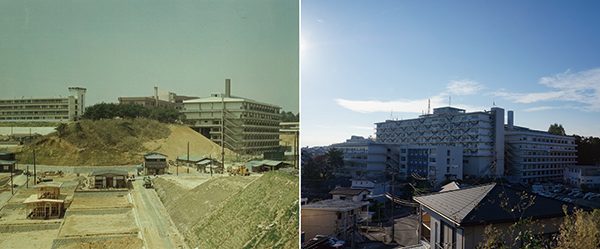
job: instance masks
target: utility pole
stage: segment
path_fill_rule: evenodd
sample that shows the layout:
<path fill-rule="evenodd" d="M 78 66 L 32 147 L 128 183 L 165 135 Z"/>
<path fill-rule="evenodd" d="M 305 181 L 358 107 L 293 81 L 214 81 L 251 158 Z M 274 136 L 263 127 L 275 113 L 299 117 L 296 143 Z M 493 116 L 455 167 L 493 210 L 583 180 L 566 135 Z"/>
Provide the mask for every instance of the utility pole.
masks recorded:
<path fill-rule="evenodd" d="M 26 168 L 26 188 L 28 188 L 29 178 L 30 173 L 29 170 L 29 166 L 27 163 Z"/>
<path fill-rule="evenodd" d="M 391 193 L 392 197 L 391 204 L 392 216 L 391 214 L 392 224 L 392 242 L 395 242 L 395 228 L 394 209 L 395 203 L 394 199 L 395 195 L 394 189 L 395 177 L 395 172 L 392 172 L 392 178 Z"/>
<path fill-rule="evenodd" d="M 33 148 L 33 159 L 34 175 L 34 185 L 37 185 L 36 164 L 36 159 L 35 148 Z"/>
<path fill-rule="evenodd" d="M 221 95 L 222 103 L 222 107 L 221 126 L 221 161 L 223 172 L 221 173 L 224 173 L 225 164 L 224 157 L 225 153 L 224 149 L 225 141 L 225 123 L 224 125 L 225 119 L 225 106 L 224 97 L 225 96 Z"/>
<path fill-rule="evenodd" d="M 210 174 L 212 178 L 213 175 L 213 168 L 212 153 L 210 156 L 210 162 L 211 160 L 210 165 Z"/>
<path fill-rule="evenodd" d="M 190 158 L 189 151 L 189 140 L 187 143 L 187 160 L 188 166 L 187 173 L 189 173 L 189 164 L 190 160 L 189 156 Z"/>
<path fill-rule="evenodd" d="M 15 163 L 13 163 L 10 167 L 10 172 L 11 170 L 10 174 L 11 188 L 11 194 L 14 195 L 14 187 L 13 178 L 13 174 Z"/>

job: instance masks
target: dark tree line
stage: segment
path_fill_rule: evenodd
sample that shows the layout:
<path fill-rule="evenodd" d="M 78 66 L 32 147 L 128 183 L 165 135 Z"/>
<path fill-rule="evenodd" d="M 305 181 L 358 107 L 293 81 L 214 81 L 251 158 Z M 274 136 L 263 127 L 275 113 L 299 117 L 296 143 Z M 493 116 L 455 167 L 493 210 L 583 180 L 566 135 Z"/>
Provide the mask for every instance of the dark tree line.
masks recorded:
<path fill-rule="evenodd" d="M 316 156 L 309 155 L 302 158 L 306 158 L 306 160 L 303 160 L 302 176 L 308 179 L 314 179 L 327 180 L 331 178 L 336 172 L 344 166 L 343 155 L 342 151 L 334 148 L 330 148 L 325 154 Z"/>
<path fill-rule="evenodd" d="M 578 164 L 587 165 L 593 165 L 600 164 L 600 138 L 591 136 L 587 137 L 577 135 L 573 135 L 575 138 L 575 142 L 577 146 L 577 160 Z M 548 132 L 552 134 L 559 135 L 566 135 L 564 127 L 560 124 L 555 123 L 550 125 Z"/>
<path fill-rule="evenodd" d="M 281 121 L 284 122 L 299 122 L 299 113 L 297 114 L 292 113 L 294 112 L 286 112 L 282 110 L 281 113 Z"/>
<path fill-rule="evenodd" d="M 169 108 L 149 108 L 139 105 L 107 103 L 100 103 L 86 108 L 86 111 L 82 117 L 84 119 L 98 120 L 101 119 L 112 119 L 117 117 L 124 118 L 144 118 L 153 119 L 165 123 L 173 123 L 180 119 L 180 114 L 177 110 Z"/>

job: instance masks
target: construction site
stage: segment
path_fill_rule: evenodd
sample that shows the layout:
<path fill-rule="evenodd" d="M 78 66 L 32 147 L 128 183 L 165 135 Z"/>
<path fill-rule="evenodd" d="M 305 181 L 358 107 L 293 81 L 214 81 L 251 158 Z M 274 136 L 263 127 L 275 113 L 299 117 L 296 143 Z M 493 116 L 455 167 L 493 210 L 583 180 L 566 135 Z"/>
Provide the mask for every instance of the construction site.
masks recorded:
<path fill-rule="evenodd" d="M 290 164 L 266 160 L 257 160 L 246 163 L 251 159 L 222 147 L 186 126 L 160 123 L 152 120 L 139 119 L 123 120 L 80 121 L 58 128 L 56 132 L 42 136 L 16 149 L 14 160 L 6 172 L 0 172 L 0 248 L 266 248 L 288 248 L 298 246 L 298 173 Z M 224 164 L 220 159 L 223 151 Z"/>

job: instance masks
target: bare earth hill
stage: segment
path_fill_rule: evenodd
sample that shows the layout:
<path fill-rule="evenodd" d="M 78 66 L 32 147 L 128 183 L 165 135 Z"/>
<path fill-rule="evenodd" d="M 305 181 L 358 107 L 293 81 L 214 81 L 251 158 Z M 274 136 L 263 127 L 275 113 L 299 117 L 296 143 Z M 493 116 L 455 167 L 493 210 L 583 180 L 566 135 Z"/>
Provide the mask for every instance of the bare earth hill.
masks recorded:
<path fill-rule="evenodd" d="M 258 177 L 221 177 L 212 179 L 190 190 L 186 190 L 167 180 L 158 178 L 156 182 L 156 190 L 173 220 L 191 248 L 296 248 L 298 241 L 298 176 L 280 172 L 271 172 Z"/>
<path fill-rule="evenodd" d="M 17 157 L 21 163 L 32 163 L 33 147 L 36 151 L 36 163 L 47 165 L 84 165 L 88 166 L 109 165 L 130 165 L 143 163 L 143 154 L 152 151 L 157 151 L 168 155 L 172 161 L 179 155 L 187 153 L 187 142 L 190 141 L 190 154 L 203 155 L 219 155 L 221 147 L 186 126 L 165 124 L 154 120 L 146 119 L 115 119 L 113 120 L 84 120 L 58 127 L 57 132 L 51 133 L 38 139 L 31 144 L 24 147 Z M 231 155 L 231 151 L 227 151 L 226 155 Z"/>

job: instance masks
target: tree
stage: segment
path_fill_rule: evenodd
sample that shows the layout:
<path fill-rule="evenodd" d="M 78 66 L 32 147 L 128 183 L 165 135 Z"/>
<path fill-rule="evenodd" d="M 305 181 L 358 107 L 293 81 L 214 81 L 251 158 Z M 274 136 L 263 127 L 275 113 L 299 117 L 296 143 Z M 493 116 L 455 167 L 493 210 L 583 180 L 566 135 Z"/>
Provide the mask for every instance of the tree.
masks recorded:
<path fill-rule="evenodd" d="M 329 167 L 330 167 L 329 171 L 333 174 L 339 170 L 344 166 L 343 153 L 341 150 L 334 148 L 330 148 L 325 155 L 326 157 L 326 162 Z"/>
<path fill-rule="evenodd" d="M 580 164 L 591 165 L 600 164 L 600 138 L 596 137 L 586 137 L 575 135 L 575 142 L 577 146 L 577 162 Z"/>
<path fill-rule="evenodd" d="M 551 125 L 550 126 L 548 130 L 548 131 L 550 134 L 559 135 L 565 136 L 566 134 L 564 129 L 562 125 L 563 124 L 559 124 L 555 123 Z"/>
<path fill-rule="evenodd" d="M 556 248 L 561 249 L 588 248 L 600 248 L 600 210 L 596 209 L 592 212 L 586 212 L 581 210 L 577 210 L 571 215 L 566 216 L 561 226 L 558 237 L 558 243 Z"/>
<path fill-rule="evenodd" d="M 287 112 L 282 110 L 280 114 L 281 114 L 281 121 L 284 122 L 299 122 L 299 113 L 297 114 L 295 114 L 291 112 Z"/>

